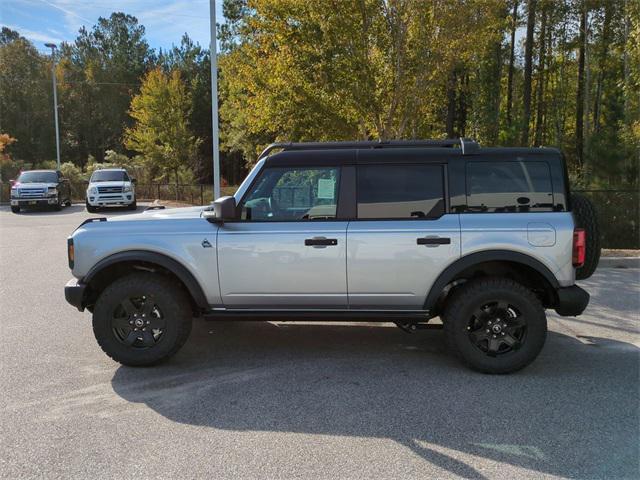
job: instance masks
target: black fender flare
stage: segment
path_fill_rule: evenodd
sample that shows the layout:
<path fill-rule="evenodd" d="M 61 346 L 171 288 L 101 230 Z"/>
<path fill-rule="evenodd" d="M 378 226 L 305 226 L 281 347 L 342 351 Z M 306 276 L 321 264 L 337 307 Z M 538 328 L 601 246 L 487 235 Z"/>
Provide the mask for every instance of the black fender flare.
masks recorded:
<path fill-rule="evenodd" d="M 113 254 L 97 262 L 82 279 L 82 283 L 89 285 L 94 278 L 102 271 L 106 268 L 119 263 L 140 261 L 157 265 L 164 268 L 176 276 L 184 285 L 198 307 L 203 310 L 208 310 L 209 306 L 206 296 L 200 285 L 193 275 L 184 265 L 170 257 L 161 253 L 143 250 L 131 250 Z"/>
<path fill-rule="evenodd" d="M 549 283 L 553 289 L 557 290 L 560 286 L 554 274 L 540 261 L 526 254 L 507 250 L 491 250 L 473 253 L 462 257 L 450 265 L 441 273 L 433 284 L 426 298 L 424 309 L 429 311 L 433 309 L 437 302 L 438 298 L 445 287 L 459 274 L 468 268 L 478 264 L 493 261 L 506 261 L 521 264 L 532 268 L 544 277 Z"/>

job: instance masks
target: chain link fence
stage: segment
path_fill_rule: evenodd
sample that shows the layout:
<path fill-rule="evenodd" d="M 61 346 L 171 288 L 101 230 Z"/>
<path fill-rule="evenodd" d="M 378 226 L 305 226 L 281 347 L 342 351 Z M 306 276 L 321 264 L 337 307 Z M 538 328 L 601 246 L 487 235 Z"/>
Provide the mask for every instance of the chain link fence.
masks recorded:
<path fill-rule="evenodd" d="M 609 189 L 605 190 L 575 190 L 576 193 L 580 193 L 588 197 L 596 205 L 601 231 L 603 248 L 640 248 L 640 192 L 636 190 L 622 190 Z M 211 185 L 141 184 L 137 184 L 136 191 L 138 201 L 167 201 L 193 205 L 207 205 L 214 199 Z M 72 195 L 75 201 L 80 201 L 84 202 L 87 182 L 72 184 Z M 0 183 L 0 202 L 9 203 L 10 185 L 6 183 Z M 235 186 L 221 188 L 222 195 L 232 195 L 238 187 Z"/>
<path fill-rule="evenodd" d="M 579 193 L 590 199 L 596 207 L 603 248 L 622 249 L 640 249 L 640 192 L 636 190 L 574 190 L 575 193 Z"/>

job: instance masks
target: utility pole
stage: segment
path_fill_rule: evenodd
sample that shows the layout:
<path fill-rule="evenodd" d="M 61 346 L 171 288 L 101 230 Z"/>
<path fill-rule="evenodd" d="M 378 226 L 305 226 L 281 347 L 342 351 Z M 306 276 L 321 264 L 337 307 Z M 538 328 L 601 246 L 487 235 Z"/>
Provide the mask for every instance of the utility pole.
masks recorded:
<path fill-rule="evenodd" d="M 214 188 L 213 192 L 214 200 L 220 197 L 220 181 L 221 177 L 220 172 L 219 143 L 218 101 L 217 74 L 217 52 L 216 29 L 216 23 L 215 0 L 210 0 L 210 41 L 211 75 L 212 120 L 212 135 L 213 157 L 213 170 Z"/>
<path fill-rule="evenodd" d="M 60 170 L 60 166 L 61 162 L 60 157 L 59 126 L 58 116 L 57 93 L 56 68 L 56 59 L 55 52 L 57 48 L 57 45 L 53 43 L 46 43 L 45 46 L 51 49 L 52 65 L 53 92 L 54 98 L 54 110 L 55 126 L 56 144 L 57 166 L 57 170 Z"/>

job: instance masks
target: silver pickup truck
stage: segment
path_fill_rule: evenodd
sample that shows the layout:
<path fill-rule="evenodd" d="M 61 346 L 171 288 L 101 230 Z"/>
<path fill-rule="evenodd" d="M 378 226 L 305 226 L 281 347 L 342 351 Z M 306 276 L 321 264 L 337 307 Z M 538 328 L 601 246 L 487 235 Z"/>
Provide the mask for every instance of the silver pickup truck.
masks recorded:
<path fill-rule="evenodd" d="M 582 197 L 570 194 L 564 158 L 558 150 L 546 148 L 480 148 L 474 141 L 458 140 L 276 144 L 268 147 L 234 196 L 219 198 L 212 206 L 151 211 L 108 219 L 95 217 L 82 224 L 68 239 L 69 265 L 75 278 L 64 288 L 67 301 L 79 309 L 93 312 L 93 329 L 99 345 L 112 359 L 127 365 L 152 365 L 176 353 L 188 338 L 194 315 L 213 320 L 300 320 L 394 322 L 409 333 L 422 328 L 442 328 L 452 352 L 471 368 L 488 373 L 509 373 L 532 363 L 544 345 L 547 329 L 545 309 L 554 309 L 561 315 L 581 315 L 590 297 L 574 280 L 589 277 L 596 267 L 600 250 L 593 206 Z M 438 316 L 442 322 L 428 322 Z"/>

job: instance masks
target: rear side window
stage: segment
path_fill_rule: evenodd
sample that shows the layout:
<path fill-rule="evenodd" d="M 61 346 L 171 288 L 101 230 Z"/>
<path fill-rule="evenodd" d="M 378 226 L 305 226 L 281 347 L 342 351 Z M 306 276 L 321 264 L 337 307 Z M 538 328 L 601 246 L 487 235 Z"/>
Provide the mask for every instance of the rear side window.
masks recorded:
<path fill-rule="evenodd" d="M 466 185 L 468 210 L 476 212 L 541 212 L 553 210 L 553 195 L 550 170 L 547 163 L 534 161 L 514 161 L 510 162 L 468 162 L 466 166 Z"/>
<path fill-rule="evenodd" d="M 362 165 L 357 167 L 357 215 L 359 219 L 422 219 L 437 218 L 444 214 L 445 208 L 444 202 L 443 169 L 441 165 Z"/>

